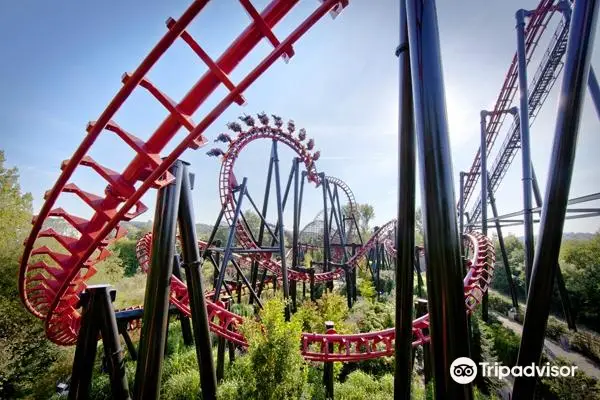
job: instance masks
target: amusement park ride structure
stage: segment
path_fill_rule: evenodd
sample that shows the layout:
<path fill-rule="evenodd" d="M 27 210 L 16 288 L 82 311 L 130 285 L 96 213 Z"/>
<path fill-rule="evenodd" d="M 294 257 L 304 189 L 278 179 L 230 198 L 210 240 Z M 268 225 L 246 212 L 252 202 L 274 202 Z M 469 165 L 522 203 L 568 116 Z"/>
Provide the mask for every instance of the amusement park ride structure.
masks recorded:
<path fill-rule="evenodd" d="M 364 243 L 357 226 L 354 195 L 346 183 L 317 170 L 320 151 L 314 151 L 314 139 L 306 139 L 306 131 L 273 115 L 244 116 L 227 126 L 231 132 L 217 137 L 228 149 L 212 149 L 207 154 L 220 157 L 219 191 L 221 210 L 209 239 L 201 243 L 196 237 L 192 195 L 193 181 L 189 165 L 179 159 L 185 150 L 206 146 L 205 130 L 233 103 L 244 104 L 243 92 L 279 58 L 294 57 L 293 44 L 326 14 L 337 16 L 348 4 L 348 0 L 324 0 L 282 41 L 273 34 L 273 28 L 298 1 L 273 0 L 260 14 L 248 0 L 239 0 L 253 21 L 217 60 L 212 60 L 186 29 L 209 0 L 194 0 L 179 20 L 168 19 L 167 32 L 133 73 L 123 75 L 123 86 L 98 119 L 88 125 L 88 134 L 71 158 L 61 165 L 62 172 L 34 221 L 21 261 L 19 289 L 25 307 L 44 322 L 47 338 L 60 345 L 77 345 L 69 398 L 87 398 L 98 337 L 102 337 L 114 398 L 130 398 L 119 341 L 120 333 L 138 362 L 132 398 L 158 398 L 169 312 L 191 318 L 204 398 L 215 398 L 217 381 L 212 358 L 210 331 L 219 337 L 219 365 L 225 342 L 242 348 L 248 344 L 237 328 L 243 319 L 228 308 L 235 297 L 261 305 L 261 293 L 268 281 L 282 288 L 288 319 L 296 306 L 298 282 L 309 283 L 312 300 L 316 282 L 331 288 L 335 279 L 346 279 L 348 306 L 356 299 L 356 270 L 361 259 L 367 257 L 376 286 L 381 265 L 392 262 L 396 270 L 396 327 L 384 331 L 338 335 L 331 325 L 324 334 L 302 333 L 300 348 L 305 359 L 325 363 L 327 395 L 333 397 L 332 363 L 357 361 L 384 356 L 396 356 L 395 390 L 397 398 L 410 398 L 412 346 L 429 345 L 437 398 L 472 398 L 471 386 L 453 383 L 448 372 L 452 360 L 469 354 L 467 317 L 480 302 L 487 316 L 486 294 L 494 269 L 494 246 L 486 236 L 488 222 L 495 222 L 507 276 L 511 276 L 500 230 L 511 216 L 497 216 L 494 194 L 518 150 L 522 148 L 526 258 L 528 297 L 519 365 L 539 362 L 555 271 L 570 326 L 574 328 L 558 264 L 558 250 L 565 216 L 583 93 L 588 82 L 597 107 L 600 103 L 600 91 L 589 61 L 598 9 L 596 0 L 579 0 L 572 8 L 568 1 L 542 0 L 535 10 L 517 12 L 517 50 L 493 112 L 481 112 L 481 147 L 469 172 L 462 173 L 458 210 L 454 194 L 435 5 L 433 1 L 409 0 L 400 2 L 400 45 L 396 52 L 400 62 L 399 185 L 398 218 L 383 225 Z M 96 264 L 110 254 L 108 246 L 126 234 L 120 224 L 148 211 L 140 199 L 152 187 L 158 191 L 153 233 L 141 238 L 136 250 L 141 267 L 148 275 L 144 305 L 115 311 L 112 305 L 114 294 L 107 286 L 88 286 L 87 281 L 96 273 Z M 543 203 L 530 160 L 529 127 L 563 68 L 563 82 L 551 169 Z M 182 39 L 209 69 L 179 102 L 171 99 L 147 79 L 147 73 L 177 40 Z M 138 138 L 117 123 L 118 111 L 135 89 L 144 89 L 168 111 L 168 116 L 147 139 Z M 272 144 L 262 209 L 251 196 L 249 179 L 235 173 L 235 160 L 248 144 L 259 139 Z M 100 135 L 115 135 L 136 153 L 123 171 L 113 171 L 87 155 Z M 323 205 L 319 229 L 301 231 L 299 224 L 305 183 L 322 189 Z M 421 250 L 426 258 L 429 312 L 413 320 L 413 272 Z M 547 24 L 556 13 L 562 18 L 528 92 L 526 68 Z M 273 50 L 235 85 L 228 76 L 263 38 L 273 45 Z M 419 152 L 425 249 L 416 249 L 414 240 L 416 148 Z M 71 180 L 75 170 L 88 167 L 109 184 L 102 196 L 84 191 Z M 54 205 L 59 197 L 76 195 L 95 212 L 88 221 Z M 487 160 L 507 113 L 516 117 L 496 161 L 488 173 Z M 190 117 L 221 84 L 230 92 L 196 124 Z M 280 181 L 279 146 L 286 146 L 296 154 L 284 189 Z M 514 387 L 514 398 L 532 398 L 536 380 L 518 377 Z M 43 226 L 50 218 L 62 218 L 78 232 L 72 237 Z M 206 260 L 214 268 L 213 290 L 204 291 L 200 267 Z M 250 205 L 261 221 L 258 233 L 252 231 L 242 212 L 242 204 Z M 286 242 L 282 213 L 289 202 L 293 210 L 292 239 Z M 318 246 L 323 257 L 308 267 L 301 265 L 302 255 Z M 533 249 L 533 212 L 542 211 L 538 249 Z M 465 209 L 481 176 L 481 193 L 464 225 Z M 275 187 L 276 222 L 266 220 L 272 181 Z M 52 238 L 65 248 L 65 254 L 37 244 L 38 238 Z M 224 244 L 213 240 L 223 218 L 230 229 Z M 135 352 L 126 331 L 141 327 L 139 350 Z M 182 127 L 189 134 L 168 153 L 162 153 Z M 519 79 L 520 106 L 511 108 Z M 571 200 L 570 204 L 600 198 L 597 194 Z M 491 203 L 494 217 L 487 219 L 487 201 Z M 175 246 L 178 235 L 181 246 L 181 264 Z M 530 205 L 534 188 L 538 210 Z M 591 210 L 585 216 L 600 215 L 600 210 Z"/>

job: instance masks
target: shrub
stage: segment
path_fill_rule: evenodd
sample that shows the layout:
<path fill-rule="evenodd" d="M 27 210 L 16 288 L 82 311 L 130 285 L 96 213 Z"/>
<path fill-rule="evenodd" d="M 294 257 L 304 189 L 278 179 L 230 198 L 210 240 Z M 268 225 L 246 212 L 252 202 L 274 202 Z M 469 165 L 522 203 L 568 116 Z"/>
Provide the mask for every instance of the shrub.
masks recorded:
<path fill-rule="evenodd" d="M 495 348 L 495 343 L 494 332 L 487 324 L 477 317 L 471 318 L 472 324 L 473 338 L 472 357 L 476 363 L 483 362 L 493 363 L 498 361 L 498 359 Z M 495 377 L 478 375 L 474 383 L 486 394 L 493 393 L 503 386 L 499 379 Z"/>
<path fill-rule="evenodd" d="M 508 315 L 509 310 L 514 307 L 513 306 L 511 299 L 507 297 L 489 290 L 488 301 L 490 302 L 488 303 L 490 308 L 504 315 Z M 523 315 L 523 310 L 521 305 L 519 305 L 519 314 Z"/>
<path fill-rule="evenodd" d="M 302 325 L 298 318 L 286 323 L 284 319 L 284 302 L 279 298 L 273 298 L 264 303 L 264 307 L 259 314 L 260 322 L 252 319 L 246 319 L 240 329 L 247 339 L 249 344 L 247 356 L 238 358 L 232 367 L 224 388 L 220 390 L 224 398 L 233 398 L 256 399 L 295 399 L 300 398 L 307 382 L 307 370 L 298 345 L 300 338 Z"/>
<path fill-rule="evenodd" d="M 596 363 L 600 363 L 600 341 L 596 335 L 590 332 L 580 331 L 581 332 L 571 333 L 569 338 L 570 342 L 571 349 L 577 351 L 596 362 Z"/>
<path fill-rule="evenodd" d="M 552 340 L 559 341 L 561 336 L 568 333 L 568 328 L 566 324 L 558 319 L 553 317 L 549 317 L 547 324 L 545 335 Z"/>
<path fill-rule="evenodd" d="M 315 302 L 306 301 L 302 303 L 292 318 L 299 323 L 303 331 L 321 333 L 325 333 L 325 322 L 330 321 L 334 322 L 336 332 L 341 333 L 348 333 L 352 331 L 352 326 L 346 322 L 348 315 L 348 309 L 346 301 L 344 297 L 334 293 L 324 293 L 323 297 Z"/>
<path fill-rule="evenodd" d="M 581 371 L 576 370 L 574 377 L 565 377 L 557 378 L 549 377 L 541 378 L 538 386 L 538 390 L 544 399 L 550 400 L 571 399 L 596 399 L 600 398 L 600 386 L 596 379 L 588 376 Z M 552 362 L 553 365 L 571 365 L 571 364 L 559 358 Z"/>
<path fill-rule="evenodd" d="M 362 371 L 355 371 L 349 375 L 344 383 L 336 383 L 334 390 L 336 399 L 347 400 L 380 400 L 393 398 L 393 376 L 389 374 L 382 377 L 378 380 Z"/>
<path fill-rule="evenodd" d="M 520 337 L 511 330 L 503 326 L 499 323 L 493 323 L 486 325 L 493 337 L 494 347 L 494 351 L 495 351 L 499 361 L 504 365 L 512 367 L 516 364 L 520 343 Z"/>
<path fill-rule="evenodd" d="M 200 390 L 200 380 L 198 371 L 194 368 L 193 370 L 189 370 L 173 375 L 168 378 L 163 386 L 162 390 L 161 398 L 172 400 L 182 400 L 201 399 Z"/>

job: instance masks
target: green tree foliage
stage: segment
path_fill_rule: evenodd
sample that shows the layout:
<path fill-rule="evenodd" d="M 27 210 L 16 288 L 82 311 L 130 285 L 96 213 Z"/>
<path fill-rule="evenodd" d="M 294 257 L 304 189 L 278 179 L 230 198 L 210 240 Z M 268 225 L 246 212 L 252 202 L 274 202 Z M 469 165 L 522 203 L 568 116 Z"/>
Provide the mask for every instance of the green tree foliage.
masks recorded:
<path fill-rule="evenodd" d="M 568 289 L 573 309 L 577 314 L 577 318 L 582 322 L 597 331 L 600 331 L 600 233 L 596 233 L 590 240 L 569 240 L 564 242 L 561 247 L 561 265 L 567 289 Z"/>
<path fill-rule="evenodd" d="M 260 216 L 256 213 L 251 210 L 244 211 L 244 218 L 246 222 L 248 227 L 252 233 L 255 239 L 258 240 L 259 231 L 262 222 Z M 268 232 L 266 237 L 270 237 Z"/>
<path fill-rule="evenodd" d="M 123 239 L 114 243 L 113 248 L 115 252 L 118 256 L 122 263 L 123 267 L 123 276 L 129 277 L 135 275 L 139 269 L 139 265 L 136 254 L 136 247 L 137 241 L 130 239 Z"/>
<path fill-rule="evenodd" d="M 485 362 L 493 363 L 498 361 L 494 345 L 494 331 L 477 315 L 471 319 L 472 325 L 472 331 L 473 335 L 471 351 L 472 356 L 471 357 L 476 363 Z M 488 394 L 493 393 L 502 387 L 502 383 L 498 378 L 494 377 L 478 375 L 476 379 L 475 383 L 484 393 Z"/>
<path fill-rule="evenodd" d="M 289 399 L 300 399 L 307 383 L 307 368 L 302 356 L 298 345 L 302 329 L 301 323 L 296 318 L 286 324 L 283 313 L 284 305 L 283 300 L 276 297 L 267 301 L 259 314 L 260 320 L 246 319 L 241 329 L 249 342 L 248 355 L 237 359 L 227 376 L 227 380 L 220 388 L 219 399 L 258 399 L 262 400 Z"/>
<path fill-rule="evenodd" d="M 13 398 L 27 395 L 32 391 L 39 376 L 45 373 L 56 357 L 55 348 L 45 339 L 42 323 L 29 314 L 19 300 L 17 285 L 18 268 L 18 258 L 23 249 L 22 244 L 30 228 L 32 195 L 21 193 L 17 168 L 6 169 L 4 165 L 5 160 L 4 152 L 0 151 L 0 311 L 0 372 L 0 398 Z"/>
<path fill-rule="evenodd" d="M 336 383 L 334 390 L 335 395 L 335 399 L 350 400 L 379 400 L 390 399 L 394 397 L 393 383 L 394 379 L 392 374 L 387 374 L 378 379 L 360 370 L 352 372 L 348 376 L 344 383 Z"/>
<path fill-rule="evenodd" d="M 517 294 L 521 299 L 525 299 L 525 287 L 526 289 L 524 266 L 524 246 L 522 241 L 514 235 L 508 235 L 504 237 L 505 246 L 512 277 L 517 290 Z M 506 295 L 510 295 L 510 289 L 498 242 L 495 242 L 496 256 L 496 262 L 492 284 L 492 288 L 497 290 Z"/>
<path fill-rule="evenodd" d="M 347 333 L 351 332 L 353 327 L 348 325 L 346 321 L 348 314 L 348 309 L 345 297 L 339 295 L 334 293 L 329 293 L 325 292 L 322 297 L 315 302 L 307 301 L 303 302 L 298 309 L 293 318 L 300 323 L 303 331 L 308 332 L 325 333 L 325 322 L 330 321 L 334 322 L 337 333 Z"/>

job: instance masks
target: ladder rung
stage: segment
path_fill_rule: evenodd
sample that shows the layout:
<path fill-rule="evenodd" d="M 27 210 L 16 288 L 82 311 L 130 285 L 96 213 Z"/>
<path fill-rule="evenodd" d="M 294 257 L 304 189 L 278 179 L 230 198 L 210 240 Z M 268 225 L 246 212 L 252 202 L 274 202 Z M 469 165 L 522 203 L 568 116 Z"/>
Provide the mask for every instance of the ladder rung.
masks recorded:
<path fill-rule="evenodd" d="M 53 228 L 49 228 L 39 233 L 38 237 L 48 237 L 53 238 L 63 246 L 67 250 L 72 254 L 75 249 L 77 242 L 78 244 L 78 239 L 69 236 L 63 235 L 57 232 Z"/>
<path fill-rule="evenodd" d="M 84 156 L 81 161 L 79 165 L 90 167 L 96 171 L 100 175 L 115 189 L 118 190 L 116 194 L 124 198 L 128 198 L 132 196 L 135 192 L 135 188 L 131 185 L 123 181 L 122 177 L 119 173 L 101 165 L 89 156 Z M 64 162 L 63 166 L 67 164 Z"/>
<path fill-rule="evenodd" d="M 235 86 L 227 75 L 193 38 L 190 34 L 183 30 L 181 37 L 207 66 L 216 77 L 220 81 L 231 91 L 235 90 Z M 233 100 L 239 105 L 245 105 L 245 100 L 242 94 L 240 94 Z M 176 24 L 176 20 L 170 17 L 166 22 L 167 28 L 170 29 Z"/>
<path fill-rule="evenodd" d="M 92 193 L 87 192 L 81 189 L 74 183 L 69 183 L 63 187 L 63 192 L 76 194 L 79 197 L 87 204 L 98 213 L 103 215 L 106 220 L 109 220 L 115 215 L 116 211 L 115 209 L 107 210 L 101 205 L 105 199 Z"/>
<path fill-rule="evenodd" d="M 59 264 L 64 269 L 69 268 L 69 264 L 71 259 L 71 256 L 64 254 L 52 251 L 51 249 L 46 246 L 43 246 L 35 249 L 30 253 L 33 255 L 47 255 Z"/>
<path fill-rule="evenodd" d="M 262 33 L 271 43 L 276 49 L 280 44 L 279 40 L 275 36 L 273 32 L 262 17 L 255 8 L 252 4 L 250 0 L 240 0 L 240 2 L 244 7 L 256 24 Z M 283 57 L 286 63 L 294 55 L 294 51 L 291 45 L 286 49 L 284 50 Z"/>
<path fill-rule="evenodd" d="M 54 209 L 49 212 L 49 216 L 61 217 L 65 220 L 71 225 L 78 231 L 82 234 L 86 234 L 86 229 L 89 223 L 89 221 L 83 218 L 75 216 L 66 212 L 65 210 L 59 207 Z"/>
<path fill-rule="evenodd" d="M 140 81 L 140 86 L 148 90 L 172 115 L 175 115 L 180 122 L 188 131 L 191 131 L 196 127 L 191 118 L 191 117 L 185 114 L 178 110 L 177 103 L 157 88 L 148 80 L 148 79 L 144 78 Z M 131 76 L 129 73 L 125 73 L 121 79 L 124 85 Z"/>

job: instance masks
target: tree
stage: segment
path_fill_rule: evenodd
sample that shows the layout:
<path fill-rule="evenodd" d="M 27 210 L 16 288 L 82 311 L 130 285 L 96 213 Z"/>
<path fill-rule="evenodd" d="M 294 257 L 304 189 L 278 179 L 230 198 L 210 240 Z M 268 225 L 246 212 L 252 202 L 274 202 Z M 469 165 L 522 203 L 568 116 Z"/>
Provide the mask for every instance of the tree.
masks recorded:
<path fill-rule="evenodd" d="M 44 338 L 43 324 L 27 312 L 19 300 L 17 285 L 18 257 L 22 251 L 22 243 L 29 231 L 32 211 L 32 196 L 28 193 L 21 193 L 17 168 L 6 169 L 4 165 L 5 159 L 4 152 L 0 150 L 0 311 L 0 372 L 0 398 L 13 398 L 26 396 L 33 388 L 37 379 L 45 373 L 56 357 L 56 349 Z"/>
<path fill-rule="evenodd" d="M 250 210 L 248 210 L 244 212 L 244 218 L 250 231 L 256 240 L 258 240 L 258 236 L 261 224 L 261 220 L 260 216 L 256 213 Z"/>
<path fill-rule="evenodd" d="M 118 255 L 123 265 L 123 275 L 127 277 L 135 275 L 139 268 L 139 264 L 137 258 L 136 252 L 136 248 L 137 240 L 122 239 L 114 243 L 113 247 L 114 249 L 114 253 Z"/>
<path fill-rule="evenodd" d="M 573 308 L 578 311 L 578 316 L 581 320 L 595 329 L 600 331 L 600 233 L 596 233 L 590 240 L 569 240 L 564 242 L 561 247 L 561 252 L 562 268 L 567 289 L 568 289 Z"/>
<path fill-rule="evenodd" d="M 415 212 L 415 244 L 420 245 L 418 244 L 422 245 L 424 240 L 423 221 L 422 211 L 421 207 L 418 207 Z"/>
<path fill-rule="evenodd" d="M 361 231 L 365 232 L 365 233 L 369 231 L 369 222 L 373 219 L 375 215 L 373 206 L 366 204 L 358 204 L 357 208 L 360 216 L 360 224 L 359 224 Z"/>

